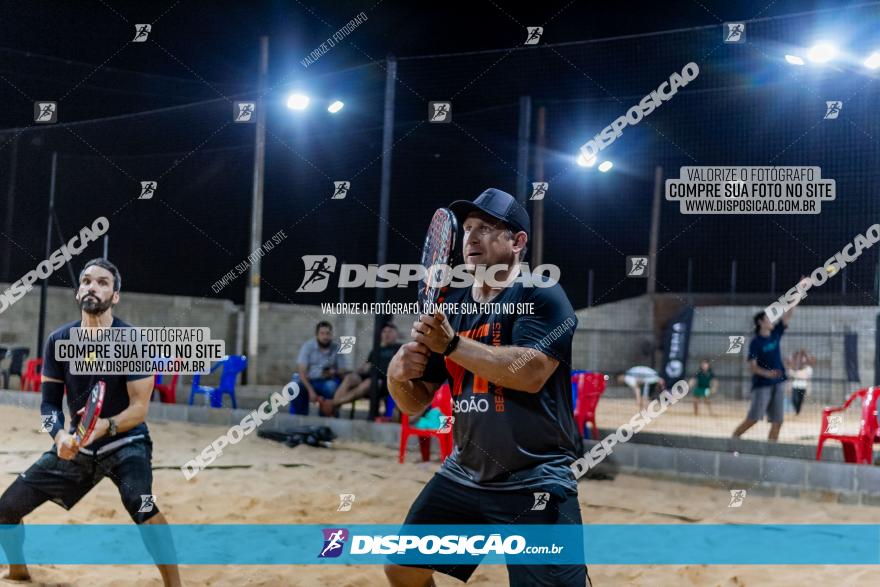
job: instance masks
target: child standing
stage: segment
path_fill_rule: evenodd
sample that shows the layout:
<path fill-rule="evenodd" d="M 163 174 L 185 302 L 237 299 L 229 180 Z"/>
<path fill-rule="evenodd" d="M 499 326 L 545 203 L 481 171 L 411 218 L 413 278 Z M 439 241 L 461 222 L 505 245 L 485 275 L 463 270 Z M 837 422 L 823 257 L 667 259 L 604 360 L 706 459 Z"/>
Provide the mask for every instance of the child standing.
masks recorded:
<path fill-rule="evenodd" d="M 701 401 L 705 403 L 710 416 L 714 416 L 711 411 L 710 396 L 717 390 L 717 382 L 708 360 L 704 359 L 700 361 L 700 367 L 696 374 L 689 381 L 689 385 L 694 391 L 694 414 L 698 416 L 698 408 Z"/>

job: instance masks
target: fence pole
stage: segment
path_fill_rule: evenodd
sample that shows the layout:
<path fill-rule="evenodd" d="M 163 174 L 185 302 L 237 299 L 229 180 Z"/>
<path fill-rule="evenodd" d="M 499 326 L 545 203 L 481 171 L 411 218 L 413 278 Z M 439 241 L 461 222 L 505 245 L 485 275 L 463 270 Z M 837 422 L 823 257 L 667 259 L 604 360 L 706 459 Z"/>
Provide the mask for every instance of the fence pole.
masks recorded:
<path fill-rule="evenodd" d="M 737 263 L 735 259 L 731 260 L 730 283 L 730 296 L 732 300 L 736 292 L 736 277 Z"/>
<path fill-rule="evenodd" d="M 526 206 L 528 187 L 528 174 L 530 132 L 532 104 L 530 96 L 520 96 L 519 101 L 518 134 L 517 162 L 516 197 L 517 201 L 524 207 Z"/>
<path fill-rule="evenodd" d="M 594 278 L 594 273 L 592 268 L 588 272 L 588 280 L 587 303 L 588 308 L 593 306 Z"/>
<path fill-rule="evenodd" d="M 771 261 L 771 268 L 770 291 L 770 295 L 774 295 L 776 291 L 776 265 L 775 261 Z"/>
<path fill-rule="evenodd" d="M 686 285 L 688 295 L 692 294 L 693 288 L 693 259 L 688 257 L 687 264 L 687 283 Z"/>
<path fill-rule="evenodd" d="M 653 194 L 649 238 L 649 273 L 646 286 L 647 294 L 654 294 L 656 290 L 657 263 L 660 217 L 661 197 L 663 185 L 663 168 L 660 166 L 655 166 Z"/>

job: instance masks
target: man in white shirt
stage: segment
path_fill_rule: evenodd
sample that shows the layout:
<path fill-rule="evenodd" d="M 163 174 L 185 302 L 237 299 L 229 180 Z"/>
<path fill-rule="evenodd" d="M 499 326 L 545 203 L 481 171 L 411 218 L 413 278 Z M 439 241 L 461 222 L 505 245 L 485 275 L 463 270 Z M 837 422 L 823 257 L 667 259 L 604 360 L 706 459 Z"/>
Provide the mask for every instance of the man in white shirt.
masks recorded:
<path fill-rule="evenodd" d="M 647 405 L 651 386 L 662 381 L 657 371 L 647 366 L 635 366 L 624 372 L 620 373 L 615 376 L 618 383 L 624 384 L 633 390 L 638 409 L 640 410 Z"/>

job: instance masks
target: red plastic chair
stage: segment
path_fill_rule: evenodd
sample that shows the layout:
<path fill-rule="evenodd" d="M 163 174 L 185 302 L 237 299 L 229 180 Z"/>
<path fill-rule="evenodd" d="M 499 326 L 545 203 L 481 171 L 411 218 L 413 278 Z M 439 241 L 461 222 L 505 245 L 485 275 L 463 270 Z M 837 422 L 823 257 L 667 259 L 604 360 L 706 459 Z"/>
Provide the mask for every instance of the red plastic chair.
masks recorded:
<path fill-rule="evenodd" d="M 867 464 L 873 464 L 873 445 L 878 436 L 877 402 L 880 397 L 880 386 L 861 389 L 852 394 L 842 407 L 824 407 L 822 418 L 822 425 L 818 442 L 816 460 L 821 460 L 823 445 L 827 440 L 838 440 L 842 445 L 845 461 L 850 463 Z M 832 413 L 845 411 L 858 396 L 862 404 L 861 419 L 859 433 L 855 435 L 832 434 L 825 432 L 828 427 L 828 418 Z"/>
<path fill-rule="evenodd" d="M 432 437 L 436 437 L 439 443 L 441 462 L 452 453 L 453 445 L 453 436 L 451 426 L 448 431 L 444 432 L 437 430 L 414 428 L 410 426 L 408 415 L 401 412 L 401 436 L 399 454 L 399 463 L 404 463 L 407 445 L 408 436 L 417 436 L 423 460 L 427 462 L 430 458 L 430 446 Z M 430 407 L 438 408 L 444 416 L 452 416 L 452 401 L 451 394 L 448 384 L 444 384 L 436 391 Z"/>
<path fill-rule="evenodd" d="M 158 383 L 162 377 L 161 375 L 156 375 L 154 382 L 154 391 L 158 391 L 161 403 L 176 403 L 176 388 L 179 377 L 179 373 L 173 373 L 171 379 L 171 383 Z"/>
<path fill-rule="evenodd" d="M 39 358 L 40 359 L 31 359 L 26 362 L 24 375 L 21 378 L 21 390 L 39 392 L 41 385 L 41 370 L 43 359 Z"/>
<path fill-rule="evenodd" d="M 576 388 L 576 401 L 574 409 L 574 417 L 580 434 L 583 435 L 587 423 L 591 424 L 590 438 L 598 438 L 598 429 L 595 419 L 596 410 L 599 399 L 606 388 L 606 375 L 598 372 L 580 372 L 572 376 L 572 383 Z"/>

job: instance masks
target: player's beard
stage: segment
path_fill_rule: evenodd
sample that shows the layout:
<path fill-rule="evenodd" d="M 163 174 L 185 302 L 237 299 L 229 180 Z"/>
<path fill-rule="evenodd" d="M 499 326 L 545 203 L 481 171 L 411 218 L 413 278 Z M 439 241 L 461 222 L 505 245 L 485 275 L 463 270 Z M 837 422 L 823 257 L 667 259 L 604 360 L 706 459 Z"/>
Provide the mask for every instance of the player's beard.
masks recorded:
<path fill-rule="evenodd" d="M 98 297 L 91 294 L 88 294 L 79 300 L 79 305 L 81 310 L 89 314 L 96 315 L 102 314 L 112 307 L 113 303 L 112 300 L 112 296 L 105 301 L 101 301 Z"/>

